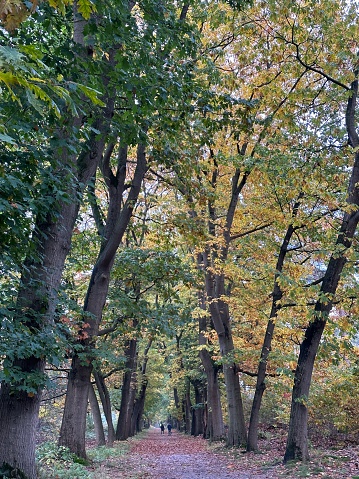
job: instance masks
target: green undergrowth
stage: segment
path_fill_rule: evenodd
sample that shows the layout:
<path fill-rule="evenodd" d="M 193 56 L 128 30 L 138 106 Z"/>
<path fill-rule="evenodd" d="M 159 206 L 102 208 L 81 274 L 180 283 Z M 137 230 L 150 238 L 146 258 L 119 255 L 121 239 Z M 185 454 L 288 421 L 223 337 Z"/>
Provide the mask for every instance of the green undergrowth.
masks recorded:
<path fill-rule="evenodd" d="M 126 441 L 117 443 L 111 448 L 104 446 L 91 449 L 87 452 L 88 458 L 87 460 L 78 457 L 67 448 L 62 446 L 58 446 L 52 442 L 45 442 L 38 447 L 36 454 L 38 469 L 39 479 L 111 479 L 102 469 L 101 464 L 109 458 L 117 458 L 124 455 L 129 450 L 130 442 Z"/>

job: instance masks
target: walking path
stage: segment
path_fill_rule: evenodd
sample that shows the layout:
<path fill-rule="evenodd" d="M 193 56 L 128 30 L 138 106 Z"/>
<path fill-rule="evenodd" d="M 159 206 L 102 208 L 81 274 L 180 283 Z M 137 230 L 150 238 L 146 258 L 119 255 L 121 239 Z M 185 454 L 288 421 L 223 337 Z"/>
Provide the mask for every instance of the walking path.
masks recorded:
<path fill-rule="evenodd" d="M 205 440 L 183 435 L 174 430 L 170 436 L 166 432 L 161 435 L 159 428 L 151 428 L 146 436 L 132 442 L 129 453 L 122 457 L 110 459 L 102 468 L 103 472 L 113 479 L 246 479 L 271 479 L 275 477 L 268 472 L 264 473 L 259 468 L 255 470 L 251 468 L 251 472 L 244 471 L 239 465 L 240 461 L 232 462 L 221 454 L 210 451 Z"/>

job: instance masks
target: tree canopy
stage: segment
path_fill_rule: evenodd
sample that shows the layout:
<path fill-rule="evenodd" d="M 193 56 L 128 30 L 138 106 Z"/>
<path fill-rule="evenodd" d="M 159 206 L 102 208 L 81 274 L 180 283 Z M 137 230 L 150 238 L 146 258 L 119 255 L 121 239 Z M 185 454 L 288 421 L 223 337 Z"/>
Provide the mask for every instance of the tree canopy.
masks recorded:
<path fill-rule="evenodd" d="M 146 422 L 166 420 L 191 433 L 256 451 L 259 422 L 274 421 L 289 424 L 285 460 L 309 460 L 307 423 L 355 431 L 358 356 L 357 245 L 359 140 L 357 126 L 358 63 L 359 39 L 356 2 L 347 5 L 341 1 L 159 2 L 154 0 L 98 2 L 90 0 L 26 2 L 5 0 L 0 7 L 0 142 L 1 361 L 0 420 L 5 427 L 9 420 L 15 422 L 13 447 L 5 450 L 0 440 L 0 461 L 23 472 L 29 479 L 36 478 L 34 439 L 42 394 L 51 394 L 50 383 L 67 390 L 59 443 L 86 459 L 85 434 L 88 397 L 93 410 L 99 400 L 106 419 L 109 443 L 137 433 Z M 59 368 L 67 372 L 66 381 L 54 379 Z M 120 412 L 117 427 L 113 427 L 112 407 Z M 20 422 L 28 424 L 28 433 L 23 432 Z"/>

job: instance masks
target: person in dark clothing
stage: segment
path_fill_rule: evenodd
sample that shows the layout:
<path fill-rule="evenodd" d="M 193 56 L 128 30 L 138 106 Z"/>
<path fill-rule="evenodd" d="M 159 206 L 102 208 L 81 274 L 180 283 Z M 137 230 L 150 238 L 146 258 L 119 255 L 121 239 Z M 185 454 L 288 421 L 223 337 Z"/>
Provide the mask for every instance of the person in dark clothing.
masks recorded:
<path fill-rule="evenodd" d="M 171 424 L 168 424 L 167 427 L 168 431 L 168 435 L 172 435 L 171 434 L 172 427 Z"/>
<path fill-rule="evenodd" d="M 164 434 L 165 427 L 163 423 L 160 424 L 161 434 Z"/>

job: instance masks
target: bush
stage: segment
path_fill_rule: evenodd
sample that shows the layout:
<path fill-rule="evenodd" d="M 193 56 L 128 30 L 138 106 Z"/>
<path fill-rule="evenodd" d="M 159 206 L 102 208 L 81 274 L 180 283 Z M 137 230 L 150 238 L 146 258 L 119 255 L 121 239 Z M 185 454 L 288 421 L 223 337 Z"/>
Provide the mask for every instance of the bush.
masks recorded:
<path fill-rule="evenodd" d="M 54 478 L 59 479 L 95 479 L 92 473 L 89 472 L 86 468 L 87 461 L 78 457 L 67 448 L 62 446 L 57 446 L 55 443 L 47 442 L 40 445 L 36 453 L 40 477 L 44 479 L 50 479 Z"/>

